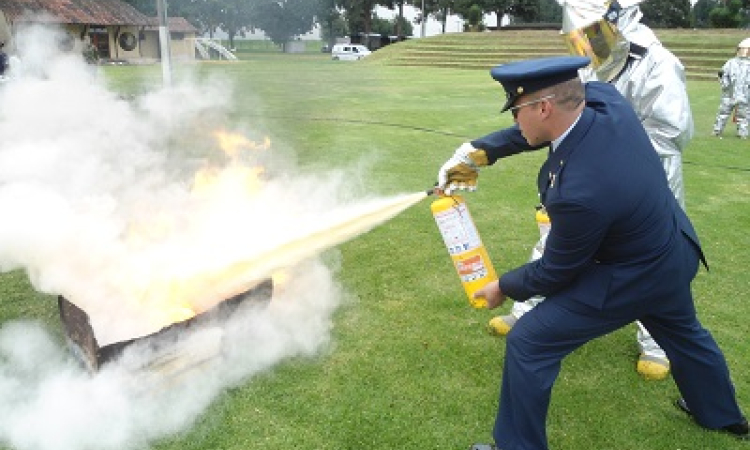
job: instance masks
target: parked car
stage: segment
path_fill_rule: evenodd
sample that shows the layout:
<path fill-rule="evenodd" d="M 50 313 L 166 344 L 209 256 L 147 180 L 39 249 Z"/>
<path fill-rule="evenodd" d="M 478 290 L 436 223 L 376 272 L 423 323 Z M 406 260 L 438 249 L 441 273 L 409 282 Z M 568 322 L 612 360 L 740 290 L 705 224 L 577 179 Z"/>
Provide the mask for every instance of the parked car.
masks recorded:
<path fill-rule="evenodd" d="M 356 44 L 337 44 L 333 46 L 331 53 L 333 60 L 358 60 L 372 53 L 369 49 L 362 45 Z"/>

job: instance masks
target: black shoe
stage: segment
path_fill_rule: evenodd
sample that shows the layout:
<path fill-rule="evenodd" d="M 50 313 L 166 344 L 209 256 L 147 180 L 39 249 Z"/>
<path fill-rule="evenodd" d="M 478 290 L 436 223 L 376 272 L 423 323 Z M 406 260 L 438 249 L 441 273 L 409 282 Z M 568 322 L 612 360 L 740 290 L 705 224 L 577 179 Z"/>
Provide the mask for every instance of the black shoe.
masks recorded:
<path fill-rule="evenodd" d="M 746 418 L 744 416 L 741 421 L 737 423 L 720 428 L 720 430 L 732 434 L 742 440 L 750 440 L 750 426 Z M 676 407 L 688 415 L 692 417 L 692 413 L 683 397 L 675 401 Z"/>
<path fill-rule="evenodd" d="M 750 441 L 750 426 L 747 419 L 743 418 L 741 422 L 721 428 L 725 431 L 734 435 L 741 440 Z"/>

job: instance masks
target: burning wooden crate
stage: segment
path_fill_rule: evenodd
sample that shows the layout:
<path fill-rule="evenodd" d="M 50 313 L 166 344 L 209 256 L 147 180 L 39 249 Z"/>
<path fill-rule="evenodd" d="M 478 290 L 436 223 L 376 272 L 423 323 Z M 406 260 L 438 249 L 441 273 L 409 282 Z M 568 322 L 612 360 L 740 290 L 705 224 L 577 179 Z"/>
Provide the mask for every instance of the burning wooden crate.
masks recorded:
<path fill-rule="evenodd" d="M 211 309 L 187 320 L 176 322 L 148 335 L 100 346 L 98 342 L 88 314 L 83 310 L 62 296 L 58 297 L 59 311 L 66 337 L 77 358 L 92 372 L 99 370 L 102 366 L 120 357 L 126 349 L 135 344 L 144 345 L 148 347 L 153 357 L 150 364 L 165 364 L 175 352 L 174 348 L 185 331 L 220 327 L 237 309 L 240 305 L 249 302 L 265 304 L 270 301 L 273 290 L 273 282 L 269 279 L 244 293 L 226 299 Z"/>

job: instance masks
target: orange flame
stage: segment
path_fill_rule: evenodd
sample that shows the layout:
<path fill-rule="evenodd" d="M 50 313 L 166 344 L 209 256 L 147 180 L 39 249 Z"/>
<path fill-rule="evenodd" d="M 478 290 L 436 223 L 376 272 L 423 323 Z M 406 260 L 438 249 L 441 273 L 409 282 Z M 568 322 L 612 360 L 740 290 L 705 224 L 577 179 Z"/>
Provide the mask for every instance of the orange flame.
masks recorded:
<path fill-rule="evenodd" d="M 217 130 L 214 134 L 217 140 L 219 147 L 229 159 L 229 164 L 224 168 L 207 167 L 198 171 L 195 176 L 193 188 L 193 193 L 204 199 L 211 198 L 233 197 L 238 195 L 249 196 L 258 192 L 262 186 L 262 177 L 265 170 L 261 167 L 249 167 L 241 162 L 245 150 L 254 151 L 270 149 L 270 140 L 267 136 L 262 143 L 257 143 L 240 134 Z"/>
<path fill-rule="evenodd" d="M 268 150 L 270 147 L 270 138 L 266 137 L 262 143 L 258 143 L 253 141 L 241 134 L 219 130 L 214 133 L 219 145 L 219 146 L 230 159 L 235 160 L 240 156 L 243 150 Z"/>
<path fill-rule="evenodd" d="M 259 193 L 263 186 L 264 168 L 257 166 L 249 166 L 243 163 L 243 156 L 246 151 L 261 151 L 270 149 L 270 139 L 266 137 L 262 143 L 257 143 L 240 134 L 223 131 L 214 132 L 219 147 L 224 153 L 228 160 L 224 167 L 209 166 L 196 171 L 191 191 L 191 195 L 205 204 L 220 204 L 225 201 L 234 201 L 252 198 Z M 231 265 L 226 268 L 192 276 L 188 279 L 174 278 L 166 273 L 161 275 L 155 273 L 141 294 L 143 307 L 158 309 L 150 311 L 150 315 L 164 322 L 163 326 L 188 319 L 204 311 L 237 293 L 225 293 L 211 292 L 211 287 L 223 280 L 230 280 L 237 275 Z M 201 213 L 206 211 L 210 213 L 211 207 L 203 211 L 190 211 L 188 224 L 181 224 L 180 219 L 159 214 L 151 216 L 148 221 L 135 224 L 129 228 L 130 243 L 142 244 L 149 242 L 157 242 L 168 237 L 174 230 L 181 229 L 200 234 Z M 207 305 L 205 299 L 214 295 L 222 297 Z"/>

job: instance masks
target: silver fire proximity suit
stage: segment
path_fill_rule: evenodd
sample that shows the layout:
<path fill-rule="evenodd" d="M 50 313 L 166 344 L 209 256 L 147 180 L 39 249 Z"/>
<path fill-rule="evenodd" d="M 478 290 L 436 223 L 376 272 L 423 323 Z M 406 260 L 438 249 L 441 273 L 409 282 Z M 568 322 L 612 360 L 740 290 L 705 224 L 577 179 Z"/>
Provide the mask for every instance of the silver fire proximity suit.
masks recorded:
<path fill-rule="evenodd" d="M 682 152 L 693 136 L 694 126 L 686 86 L 684 67 L 677 57 L 662 45 L 651 29 L 640 23 L 642 15 L 639 7 L 635 6 L 622 11 L 616 25 L 631 46 L 631 51 L 623 71 L 611 81 L 619 91 L 633 106 L 662 162 L 670 188 L 681 206 L 685 209 L 685 200 L 682 167 Z M 642 353 L 648 356 L 666 358 L 665 353 L 651 337 L 647 330 L 638 322 L 637 340 Z"/>
<path fill-rule="evenodd" d="M 733 111 L 736 122 L 738 138 L 747 139 L 748 135 L 748 109 L 750 74 L 750 58 L 746 55 L 750 54 L 750 43 L 745 40 L 740 45 L 736 56 L 726 62 L 719 73 L 719 81 L 721 88 L 721 97 L 718 111 L 713 128 L 713 134 L 717 136 L 721 135 Z M 743 47 L 743 43 L 748 45 Z"/>

